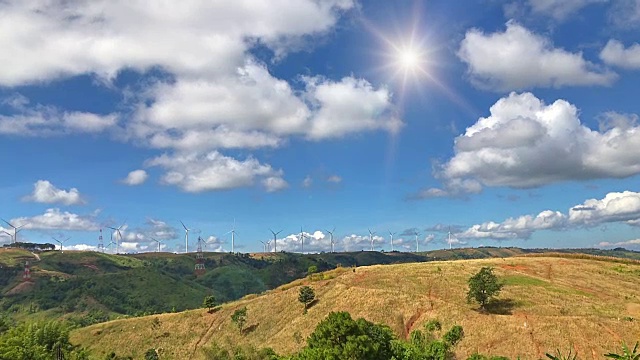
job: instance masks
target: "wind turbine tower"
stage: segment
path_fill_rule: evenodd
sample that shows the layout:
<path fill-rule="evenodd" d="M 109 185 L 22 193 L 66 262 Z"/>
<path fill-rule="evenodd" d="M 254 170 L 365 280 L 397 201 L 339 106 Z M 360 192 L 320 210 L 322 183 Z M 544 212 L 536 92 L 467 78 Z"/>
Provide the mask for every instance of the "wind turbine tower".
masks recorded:
<path fill-rule="evenodd" d="M 389 229 L 390 238 L 391 248 L 392 253 L 394 250 L 393 237 L 395 233 L 390 231 Z"/>
<path fill-rule="evenodd" d="M 334 238 L 335 226 L 332 231 L 326 230 L 330 235 L 331 252 L 334 253 L 334 244 L 335 246 Z"/>
<path fill-rule="evenodd" d="M 448 234 L 448 238 L 449 248 L 451 251 L 452 247 L 451 236 L 450 225 L 449 227 Z"/>
<path fill-rule="evenodd" d="M 162 240 L 158 240 L 152 237 L 151 238 L 152 240 L 157 243 L 157 251 L 155 252 L 160 252 L 161 248 L 161 246 Z"/>
<path fill-rule="evenodd" d="M 17 227 L 7 221 L 3 219 L 1 220 L 8 225 L 12 228 L 13 228 L 14 232 L 13 236 L 12 236 L 12 240 L 14 244 L 17 243 L 17 235 L 20 230 L 21 232 L 21 228 L 22 228 L 27 224 L 24 224 L 20 226 Z M 10 235 L 11 237 L 11 234 L 4 232 Z"/>
<path fill-rule="evenodd" d="M 119 244 L 122 240 L 122 235 L 120 229 L 126 224 L 123 224 L 118 227 L 119 228 L 109 227 L 109 228 L 115 231 L 116 231 L 116 254 L 119 254 Z M 113 238 L 113 233 L 112 236 Z"/>
<path fill-rule="evenodd" d="M 235 233 L 236 235 L 235 226 L 235 220 L 234 218 L 234 223 L 232 228 L 233 229 L 228 232 L 224 234 L 226 235 L 230 233 L 231 233 L 232 237 L 231 235 L 231 252 L 234 253 L 235 253 L 234 247 L 235 241 Z"/>
<path fill-rule="evenodd" d="M 419 243 L 418 239 L 419 233 L 416 229 L 414 232 L 416 244 L 416 253 L 419 252 Z"/>
<path fill-rule="evenodd" d="M 262 242 L 263 248 L 263 252 L 266 253 L 267 251 L 267 247 L 269 243 L 270 242 L 265 242 L 261 240 L 259 240 L 261 244 Z"/>
<path fill-rule="evenodd" d="M 190 229 L 189 230 L 181 220 L 180 222 L 185 230 L 185 253 L 188 253 L 188 237 Z"/>
<path fill-rule="evenodd" d="M 274 248 L 274 252 L 277 252 L 277 235 L 282 232 L 282 230 L 275 232 L 271 229 L 269 229 L 273 235 L 274 239 L 273 237 Z"/>
<path fill-rule="evenodd" d="M 369 229 L 368 228 L 369 234 L 369 238 L 371 246 L 371 251 L 374 251 L 374 247 L 373 236 L 375 233 L 376 232 L 373 232 Z"/>
<path fill-rule="evenodd" d="M 59 243 L 60 248 L 60 252 L 63 253 L 63 246 L 62 244 L 70 239 L 70 237 L 67 237 L 69 238 L 63 240 L 59 240 L 56 238 L 52 236 L 52 239 Z"/>
<path fill-rule="evenodd" d="M 301 244 L 301 252 L 304 253 L 304 241 L 305 237 L 307 237 L 303 231 L 302 226 L 301 228 L 300 236 Z"/>

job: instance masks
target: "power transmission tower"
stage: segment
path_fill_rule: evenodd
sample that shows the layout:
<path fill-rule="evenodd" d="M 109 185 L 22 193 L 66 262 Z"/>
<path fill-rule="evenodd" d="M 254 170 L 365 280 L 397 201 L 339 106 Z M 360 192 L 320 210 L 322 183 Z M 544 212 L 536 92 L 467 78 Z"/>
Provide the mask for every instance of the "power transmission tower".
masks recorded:
<path fill-rule="evenodd" d="M 199 235 L 198 240 L 198 242 L 196 255 L 195 274 L 198 276 L 202 275 L 206 272 L 205 268 L 203 252 L 202 247 L 203 240 Z"/>

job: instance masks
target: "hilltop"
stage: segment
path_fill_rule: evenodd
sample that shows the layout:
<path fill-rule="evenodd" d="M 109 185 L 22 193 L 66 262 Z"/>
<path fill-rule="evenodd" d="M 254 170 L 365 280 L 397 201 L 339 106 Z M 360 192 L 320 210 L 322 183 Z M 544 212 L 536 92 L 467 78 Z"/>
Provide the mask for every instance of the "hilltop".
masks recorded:
<path fill-rule="evenodd" d="M 547 351 L 572 349 L 581 359 L 601 358 L 603 353 L 619 347 L 621 341 L 636 342 L 640 328 L 640 265 L 633 261 L 610 261 L 600 258 L 530 256 L 512 258 L 416 263 L 361 267 L 354 269 L 341 268 L 327 272 L 313 280 L 301 279 L 260 295 L 250 295 L 238 301 L 225 304 L 216 312 L 210 313 L 202 309 L 107 322 L 77 330 L 72 333 L 72 341 L 87 347 L 99 356 L 112 351 L 138 358 L 146 349 L 156 348 L 164 359 L 203 359 L 202 349 L 214 342 L 224 347 L 239 344 L 250 344 L 260 347 L 270 347 L 282 354 L 293 353 L 303 346 L 302 339 L 308 336 L 319 321 L 332 311 L 349 311 L 354 318 L 363 317 L 374 322 L 388 324 L 399 337 L 406 337 L 414 329 L 418 329 L 430 319 L 439 319 L 445 329 L 455 324 L 463 326 L 466 335 L 455 351 L 461 359 L 475 352 L 528 359 L 542 358 Z M 490 314 L 478 313 L 475 306 L 465 303 L 466 280 L 483 266 L 492 266 L 506 286 Z M 319 300 L 303 316 L 302 305 L 297 301 L 298 290 L 301 285 L 313 286 Z M 242 336 L 229 320 L 235 310 L 245 306 L 248 310 L 247 331 Z"/>
<path fill-rule="evenodd" d="M 418 253 L 380 252 L 322 253 L 318 254 L 276 253 L 233 254 L 227 253 L 204 253 L 206 274 L 196 277 L 194 273 L 195 254 L 149 253 L 116 255 L 86 251 L 46 251 L 33 253 L 24 249 L 0 248 L 0 312 L 17 320 L 60 318 L 68 319 L 80 327 L 120 317 L 173 312 L 199 308 L 205 295 L 214 295 L 220 303 L 235 300 L 249 294 L 259 294 L 305 276 L 311 265 L 322 271 L 343 267 L 422 262 L 428 261 L 504 257 L 541 253 L 543 249 L 528 249 L 483 247 L 475 248 L 430 251 Z M 565 253 L 586 253 L 635 259 L 640 258 L 640 253 L 625 250 L 565 249 Z M 31 263 L 33 283 L 21 283 L 25 260 Z"/>

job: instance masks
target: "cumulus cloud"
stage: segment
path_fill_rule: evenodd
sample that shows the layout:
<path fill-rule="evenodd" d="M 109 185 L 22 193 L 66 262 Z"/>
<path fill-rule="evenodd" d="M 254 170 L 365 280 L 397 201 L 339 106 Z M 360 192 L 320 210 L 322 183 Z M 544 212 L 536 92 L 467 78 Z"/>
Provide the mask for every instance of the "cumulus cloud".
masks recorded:
<path fill-rule="evenodd" d="M 72 188 L 68 190 L 59 189 L 50 182 L 46 180 L 38 180 L 34 185 L 33 192 L 29 195 L 24 197 L 23 200 L 26 201 L 50 204 L 59 203 L 66 205 L 80 205 L 86 203 L 76 188 Z"/>
<path fill-rule="evenodd" d="M 144 184 L 143 183 L 147 180 L 148 176 L 147 171 L 140 169 L 132 171 L 127 175 L 127 177 L 122 180 L 122 183 L 132 186 Z"/>
<path fill-rule="evenodd" d="M 451 188 L 459 192 L 478 192 L 481 184 L 485 186 L 507 186 L 517 188 L 530 188 L 563 181 L 596 179 L 601 178 L 624 178 L 640 173 L 640 127 L 636 124 L 637 116 L 612 113 L 603 114 L 599 131 L 593 130 L 583 125 L 578 117 L 578 108 L 563 99 L 548 105 L 530 93 L 517 94 L 511 93 L 494 104 L 490 109 L 490 116 L 479 120 L 455 140 L 454 156 L 436 169 L 436 177 L 442 179 L 446 189 L 434 195 L 443 196 L 451 193 Z M 471 187 L 459 186 L 470 180 Z"/>
<path fill-rule="evenodd" d="M 258 42 L 283 55 L 310 35 L 325 33 L 335 25 L 341 13 L 354 7 L 355 3 L 349 0 L 333 0 L 318 2 L 310 0 L 294 1 L 283 0 L 271 1 L 253 1 L 249 7 L 242 3 L 201 1 L 191 1 L 187 3 L 173 3 L 151 8 L 145 3 L 120 0 L 68 4 L 64 2 L 49 3 L 13 1 L 2 2 L 0 9 L 4 15 L 0 31 L 7 35 L 0 40 L 0 46 L 12 55 L 3 57 L 1 65 L 13 71 L 0 73 L 0 84 L 7 86 L 21 85 L 83 74 L 97 74 L 110 79 L 126 68 L 142 71 L 159 65 L 182 76 L 212 75 L 234 68 L 242 59 L 244 52 Z"/>
<path fill-rule="evenodd" d="M 557 20 L 563 20 L 587 6 L 593 4 L 610 2 L 607 0 L 528 0 L 528 3 L 533 13 L 550 16 Z"/>
<path fill-rule="evenodd" d="M 341 239 L 341 244 L 344 250 L 348 251 L 371 250 L 371 239 L 373 242 L 373 250 L 380 250 L 384 246 L 385 242 L 385 238 L 381 236 L 377 235 L 372 236 L 370 241 L 369 235 L 362 235 L 352 234 L 347 236 L 346 236 Z M 394 245 L 396 244 L 396 240 L 394 238 Z M 402 239 L 398 239 L 399 242 Z"/>
<path fill-rule="evenodd" d="M 313 184 L 313 180 L 311 176 L 309 175 L 307 175 L 302 182 L 302 187 L 305 188 L 310 188 Z"/>
<path fill-rule="evenodd" d="M 474 225 L 462 232 L 456 234 L 457 238 L 468 239 L 491 239 L 496 240 L 519 239 L 528 239 L 534 232 L 542 230 L 566 230 L 583 226 L 590 227 L 597 226 L 602 224 L 622 222 L 634 226 L 640 222 L 640 193 L 628 191 L 622 192 L 612 192 L 607 194 L 601 199 L 590 199 L 581 204 L 577 204 L 569 209 L 567 213 L 549 210 L 542 211 L 537 215 L 526 215 L 514 218 L 510 218 L 502 222 L 498 223 L 492 221 Z"/>
<path fill-rule="evenodd" d="M 316 140 L 338 137 L 367 130 L 376 130 L 381 129 L 394 133 L 398 132 L 403 124 L 394 112 L 391 106 L 391 93 L 385 88 L 375 89 L 367 80 L 347 77 L 338 82 L 331 81 L 320 77 L 314 78 L 304 78 L 307 86 L 306 95 L 315 109 L 315 113 L 307 136 L 311 139 Z"/>
<path fill-rule="evenodd" d="M 263 164 L 251 157 L 242 161 L 225 156 L 216 151 L 201 155 L 195 153 L 185 154 L 163 155 L 147 161 L 147 166 L 159 166 L 165 169 L 166 173 L 161 177 L 164 184 L 179 186 L 184 191 L 196 193 L 205 191 L 224 190 L 253 185 L 257 178 L 262 178 L 263 184 L 267 190 L 273 191 L 281 189 L 286 183 L 282 178 L 282 171 L 273 169 L 270 165 Z"/>
<path fill-rule="evenodd" d="M 640 69 L 640 44 L 635 43 L 627 48 L 625 48 L 624 44 L 617 40 L 611 39 L 602 50 L 600 54 L 600 58 L 609 65 L 617 66 L 622 68 L 631 69 Z"/>
<path fill-rule="evenodd" d="M 572 53 L 560 48 L 555 48 L 549 39 L 534 33 L 515 22 L 511 21 L 507 23 L 505 31 L 487 34 L 477 28 L 469 30 L 462 41 L 458 53 L 459 58 L 468 65 L 468 73 L 473 84 L 481 88 L 501 91 L 505 91 L 538 87 L 555 87 L 597 85 L 610 85 L 617 79 L 617 75 L 610 71 L 602 69 L 584 59 L 581 53 Z"/>
<path fill-rule="evenodd" d="M 215 236 L 209 236 L 205 241 L 205 247 L 202 251 L 215 252 L 226 252 L 226 251 L 223 246 L 226 242 L 224 240 Z"/>
<path fill-rule="evenodd" d="M 35 230 L 57 230 L 80 231 L 95 231 L 99 229 L 99 225 L 95 221 L 94 216 L 85 216 L 76 214 L 66 211 L 62 211 L 57 208 L 46 209 L 44 214 L 38 215 L 31 217 L 20 217 L 12 219 L 10 222 L 16 226 L 24 226 L 24 229 Z"/>
<path fill-rule="evenodd" d="M 98 251 L 98 250 L 97 246 L 90 245 L 86 244 L 80 244 L 66 245 L 67 244 L 63 245 L 64 249 L 65 250 L 86 251 Z M 56 249 L 60 246 L 56 245 Z"/>
<path fill-rule="evenodd" d="M 193 1 L 153 7 L 137 2 L 115 0 L 68 4 L 64 2 L 42 3 L 0 2 L 4 20 L 0 26 L 0 32 L 9 34 L 0 39 L 0 47 L 9 54 L 0 60 L 0 67 L 13 69 L 0 75 L 0 85 L 11 87 L 39 83 L 87 74 L 96 76 L 108 84 L 126 68 L 148 77 L 136 91 L 129 91 L 123 113 L 104 115 L 63 111 L 40 105 L 30 106 L 27 99 L 15 97 L 4 102 L 20 109 L 17 114 L 0 118 L 0 132 L 40 135 L 75 132 L 98 132 L 117 128 L 118 139 L 153 148 L 167 150 L 172 158 L 193 159 L 196 172 L 182 173 L 174 169 L 164 177 L 164 182 L 178 186 L 188 191 L 204 191 L 231 187 L 201 172 L 202 159 L 222 149 L 255 149 L 282 147 L 292 136 L 315 141 L 341 137 L 364 131 L 397 131 L 402 124 L 395 111 L 390 91 L 383 86 L 376 86 L 361 78 L 349 76 L 336 80 L 315 76 L 298 77 L 303 88 L 294 90 L 288 81 L 272 76 L 266 63 L 251 54 L 254 47 L 265 47 L 272 51 L 274 60 L 282 59 L 290 52 L 313 46 L 314 40 L 330 32 L 344 15 L 356 6 L 355 0 L 255 0 L 250 5 L 231 2 Z M 276 171 L 275 175 L 260 175 L 262 184 L 268 192 L 284 188 L 287 184 Z M 253 183 L 252 176 L 244 176 L 242 184 Z M 150 81 L 152 70 L 163 74 Z M 231 159 L 242 166 L 251 165 L 246 161 Z M 149 162 L 163 162 L 157 158 Z"/>
<path fill-rule="evenodd" d="M 337 175 L 332 175 L 327 178 L 327 182 L 331 183 L 338 184 L 342 182 L 342 177 L 341 177 Z"/>
<path fill-rule="evenodd" d="M 330 251 L 331 249 L 330 239 L 323 231 L 305 232 L 303 230 L 304 240 L 304 252 L 309 253 L 325 251 Z M 285 237 L 278 239 L 277 242 L 278 251 L 301 252 L 302 250 L 302 246 L 301 233 L 294 234 L 291 234 Z M 270 244 L 270 248 L 273 252 L 273 244 Z"/>
<path fill-rule="evenodd" d="M 19 136 L 56 136 L 77 133 L 91 134 L 103 132 L 108 129 L 116 126 L 118 121 L 118 114 L 95 114 L 86 112 L 72 111 L 64 111 L 58 108 L 50 106 L 36 105 L 28 108 L 29 100 L 25 97 L 18 95 L 7 98 L 3 103 L 7 104 L 16 111 L 10 115 L 0 115 L 0 134 Z"/>
<path fill-rule="evenodd" d="M 613 242 L 615 243 L 607 242 L 601 242 L 597 245 L 600 247 L 636 247 L 640 246 L 640 239 L 632 239 L 634 240 L 630 240 L 621 242 Z"/>
<path fill-rule="evenodd" d="M 609 19 L 617 27 L 625 29 L 634 29 L 640 26 L 640 0 L 617 0 L 612 3 L 612 8 L 609 12 Z"/>

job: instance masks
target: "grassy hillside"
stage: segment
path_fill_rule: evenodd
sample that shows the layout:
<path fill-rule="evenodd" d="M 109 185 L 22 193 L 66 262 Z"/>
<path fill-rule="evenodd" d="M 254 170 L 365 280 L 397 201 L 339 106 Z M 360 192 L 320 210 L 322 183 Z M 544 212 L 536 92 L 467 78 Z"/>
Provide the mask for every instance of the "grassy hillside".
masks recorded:
<path fill-rule="evenodd" d="M 139 356 L 148 348 L 158 348 L 165 359 L 203 358 L 201 349 L 214 341 L 224 346 L 246 343 L 261 347 L 268 346 L 280 353 L 291 353 L 302 347 L 297 334 L 305 338 L 312 332 L 316 324 L 331 311 L 349 311 L 354 318 L 360 317 L 389 325 L 399 337 L 405 337 L 413 329 L 419 328 L 430 319 L 438 318 L 446 329 L 456 324 L 463 325 L 466 336 L 455 351 L 462 359 L 475 352 L 529 359 L 543 358 L 545 352 L 560 349 L 577 351 L 581 359 L 600 359 L 606 351 L 618 349 L 621 341 L 634 342 L 640 338 L 640 265 L 633 263 L 619 263 L 597 260 L 549 257 L 518 257 L 514 258 L 402 264 L 395 265 L 333 270 L 325 275 L 325 280 L 299 280 L 258 296 L 249 296 L 239 301 L 223 305 L 220 310 L 212 314 L 199 310 L 114 321 L 77 330 L 72 333 L 72 340 L 89 348 L 99 355 L 116 350 L 119 354 Z M 506 286 L 490 314 L 478 313 L 475 306 L 466 304 L 466 280 L 483 266 L 493 266 Z M 299 286 L 308 284 L 315 289 L 319 301 L 304 316 L 297 298 Z M 244 306 L 248 308 L 247 332 L 241 335 L 229 320 L 233 311 Z"/>

